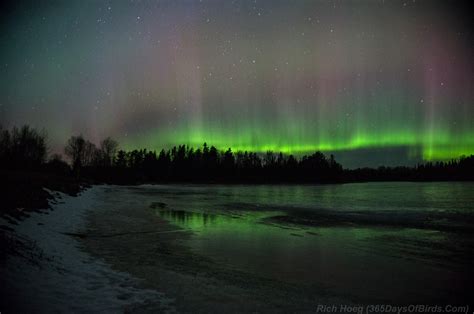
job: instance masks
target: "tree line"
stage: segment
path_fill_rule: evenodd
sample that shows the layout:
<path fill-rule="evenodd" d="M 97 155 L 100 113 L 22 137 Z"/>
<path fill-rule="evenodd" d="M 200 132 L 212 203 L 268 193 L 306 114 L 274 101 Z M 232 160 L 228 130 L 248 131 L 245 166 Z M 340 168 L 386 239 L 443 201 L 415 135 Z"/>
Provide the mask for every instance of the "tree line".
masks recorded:
<path fill-rule="evenodd" d="M 342 173 L 342 166 L 336 162 L 332 154 L 328 159 L 321 151 L 298 159 L 291 155 L 277 154 L 270 151 L 263 154 L 258 154 L 254 152 L 233 152 L 230 148 L 224 151 L 204 143 L 202 147 L 197 149 L 184 145 L 180 145 L 167 150 L 163 149 L 159 152 L 145 149 L 127 151 L 118 149 L 118 143 L 110 138 L 103 140 L 98 148 L 81 136 L 73 136 L 69 140 L 64 151 L 71 161 L 74 173 L 80 173 L 99 179 L 111 179 L 115 181 L 125 180 L 158 181 L 201 181 L 205 182 L 218 181 L 234 182 L 245 181 L 289 181 L 320 182 L 339 181 Z"/>
<path fill-rule="evenodd" d="M 157 152 L 153 150 L 139 149 L 127 151 L 119 148 L 118 142 L 109 137 L 100 142 L 98 146 L 79 135 L 70 137 L 63 150 L 68 162 L 64 161 L 61 155 L 54 154 L 49 157 L 46 132 L 37 130 L 28 126 L 7 130 L 0 128 L 0 167 L 10 169 L 41 169 L 57 173 L 104 182 L 121 183 L 152 182 L 297 182 L 305 183 L 330 182 L 350 182 L 396 180 L 474 180 L 474 156 L 464 157 L 447 162 L 428 162 L 412 167 L 389 167 L 350 169 L 344 169 L 335 159 L 333 155 L 327 156 L 320 152 L 300 157 L 272 152 L 260 153 L 244 151 L 233 152 L 230 148 L 222 150 L 204 143 L 202 147 L 198 148 L 181 145 Z"/>

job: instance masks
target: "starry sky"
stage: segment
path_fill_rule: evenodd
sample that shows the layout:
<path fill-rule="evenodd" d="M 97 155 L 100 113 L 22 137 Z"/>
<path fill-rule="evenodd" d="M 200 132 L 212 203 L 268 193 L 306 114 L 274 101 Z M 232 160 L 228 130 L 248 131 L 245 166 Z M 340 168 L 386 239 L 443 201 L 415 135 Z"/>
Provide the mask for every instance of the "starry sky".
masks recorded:
<path fill-rule="evenodd" d="M 0 58 L 0 124 L 4 127 L 26 124 L 47 130 L 52 151 L 61 151 L 68 137 L 81 133 L 95 143 L 108 136 L 116 138 L 124 149 L 142 148 L 159 149 L 181 144 L 199 147 L 205 142 L 223 149 L 264 151 L 271 150 L 300 155 L 318 150 L 333 154 L 347 167 L 412 164 L 425 160 L 444 160 L 474 153 L 474 40 L 470 7 L 462 1 L 281 1 L 277 0 L 227 1 L 98 1 L 65 1 L 12 1 L 1 4 Z"/>

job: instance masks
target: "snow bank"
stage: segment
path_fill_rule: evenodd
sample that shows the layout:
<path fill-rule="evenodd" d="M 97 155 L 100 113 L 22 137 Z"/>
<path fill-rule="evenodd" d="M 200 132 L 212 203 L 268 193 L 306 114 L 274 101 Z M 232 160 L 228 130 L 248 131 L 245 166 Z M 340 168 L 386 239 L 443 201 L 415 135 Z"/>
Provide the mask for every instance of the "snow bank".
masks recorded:
<path fill-rule="evenodd" d="M 72 197 L 62 194 L 59 204 L 52 204 L 52 211 L 41 213 L 31 213 L 31 216 L 17 225 L 9 225 L 6 221 L 2 221 L 3 225 L 8 225 L 14 229 L 17 236 L 26 240 L 30 243 L 28 252 L 24 252 L 28 258 L 20 256 L 9 256 L 0 270 L 0 277 L 6 292 L 2 297 L 13 310 L 31 312 L 115 312 L 140 308 L 144 305 L 152 304 L 159 307 L 160 311 L 172 311 L 163 295 L 153 290 L 147 290 L 138 288 L 139 281 L 128 274 L 115 271 L 102 261 L 91 256 L 82 250 L 78 241 L 65 233 L 80 233 L 85 231 L 85 216 L 89 210 L 94 210 L 98 205 L 104 187 L 96 186 L 85 191 L 78 197 Z"/>

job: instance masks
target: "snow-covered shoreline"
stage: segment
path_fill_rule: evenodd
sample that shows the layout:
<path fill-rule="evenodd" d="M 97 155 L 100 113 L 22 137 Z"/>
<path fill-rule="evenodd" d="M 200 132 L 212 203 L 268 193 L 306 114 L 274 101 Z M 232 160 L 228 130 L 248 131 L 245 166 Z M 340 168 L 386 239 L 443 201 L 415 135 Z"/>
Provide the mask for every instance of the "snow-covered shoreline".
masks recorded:
<path fill-rule="evenodd" d="M 90 255 L 81 249 L 81 243 L 66 233 L 84 232 L 87 212 L 100 205 L 100 196 L 104 187 L 96 186 L 82 192 L 80 196 L 74 197 L 63 194 L 56 204 L 51 204 L 52 210 L 32 213 L 29 217 L 17 225 L 12 225 L 3 219 L 2 224 L 11 227 L 14 231 L 15 235 L 28 243 L 24 249 L 23 256 L 9 255 L 0 270 L 3 288 L 1 304 L 5 307 L 0 310 L 10 309 L 23 312 L 119 312 L 145 304 L 162 304 L 164 300 L 163 296 L 154 290 L 139 289 L 139 281 L 128 274 L 112 270 L 105 262 Z"/>

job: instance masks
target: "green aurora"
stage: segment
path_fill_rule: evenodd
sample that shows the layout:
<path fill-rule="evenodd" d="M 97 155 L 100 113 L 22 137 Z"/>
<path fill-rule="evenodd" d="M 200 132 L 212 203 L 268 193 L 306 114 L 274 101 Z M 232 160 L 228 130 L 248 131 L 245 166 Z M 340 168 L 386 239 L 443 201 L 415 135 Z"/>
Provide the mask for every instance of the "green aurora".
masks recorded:
<path fill-rule="evenodd" d="M 429 161 L 448 160 L 462 156 L 471 155 L 474 151 L 474 138 L 471 133 L 460 137 L 459 135 L 453 136 L 447 132 L 428 132 L 424 134 L 406 131 L 380 133 L 376 132 L 370 133 L 361 132 L 349 138 L 334 138 L 334 137 L 297 142 L 289 134 L 289 138 L 280 137 L 263 132 L 257 132 L 259 140 L 254 140 L 256 131 L 243 132 L 237 135 L 233 133 L 230 137 L 224 133 L 219 134 L 215 132 L 202 132 L 196 130 L 190 135 L 186 133 L 179 133 L 169 137 L 159 132 L 134 140 L 127 146 L 131 149 L 137 148 L 137 142 L 150 143 L 162 143 L 168 138 L 175 138 L 169 143 L 182 143 L 194 148 L 200 148 L 204 142 L 224 150 L 230 148 L 235 152 L 241 151 L 264 152 L 271 151 L 299 155 L 317 151 L 328 152 L 335 152 L 343 150 L 352 150 L 374 148 L 409 147 L 410 157 L 417 158 L 421 156 L 423 160 Z"/>
<path fill-rule="evenodd" d="M 474 152 L 474 130 L 468 129 L 461 131 L 446 127 L 439 127 L 424 130 L 417 127 L 414 122 L 412 126 L 402 123 L 397 127 L 395 123 L 368 127 L 351 124 L 350 119 L 341 125 L 336 124 L 331 126 L 332 121 L 318 121 L 305 125 L 305 119 L 301 118 L 281 123 L 275 121 L 275 125 L 260 123 L 250 124 L 243 121 L 222 127 L 214 125 L 210 122 L 189 124 L 168 129 L 153 130 L 136 138 L 130 138 L 129 142 L 125 142 L 127 148 L 132 149 L 139 147 L 149 147 L 149 143 L 160 143 L 161 145 L 152 148 L 158 150 L 164 147 L 169 148 L 175 145 L 184 144 L 194 148 L 202 147 L 205 142 L 209 145 L 213 145 L 222 150 L 230 148 L 235 152 L 240 151 L 249 151 L 263 153 L 269 151 L 298 155 L 319 151 L 337 154 L 341 151 L 388 148 L 406 148 L 409 159 L 429 161 L 447 160 L 470 155 Z"/>

